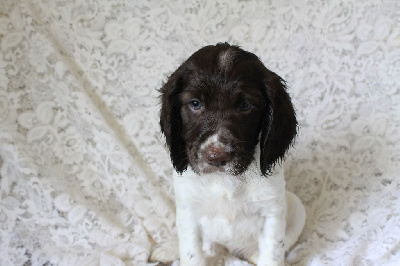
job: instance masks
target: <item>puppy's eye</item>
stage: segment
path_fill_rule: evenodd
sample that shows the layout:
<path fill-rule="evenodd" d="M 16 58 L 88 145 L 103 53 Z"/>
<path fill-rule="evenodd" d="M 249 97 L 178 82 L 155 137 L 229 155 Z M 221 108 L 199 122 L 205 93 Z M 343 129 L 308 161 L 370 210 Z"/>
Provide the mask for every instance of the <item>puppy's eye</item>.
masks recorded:
<path fill-rule="evenodd" d="M 251 110 L 249 109 L 253 106 L 247 101 L 244 101 L 240 103 L 239 106 L 240 110 L 242 111 L 246 111 Z"/>
<path fill-rule="evenodd" d="M 200 110 L 202 106 L 201 102 L 200 101 L 196 99 L 192 99 L 189 104 L 190 108 L 193 110 Z"/>

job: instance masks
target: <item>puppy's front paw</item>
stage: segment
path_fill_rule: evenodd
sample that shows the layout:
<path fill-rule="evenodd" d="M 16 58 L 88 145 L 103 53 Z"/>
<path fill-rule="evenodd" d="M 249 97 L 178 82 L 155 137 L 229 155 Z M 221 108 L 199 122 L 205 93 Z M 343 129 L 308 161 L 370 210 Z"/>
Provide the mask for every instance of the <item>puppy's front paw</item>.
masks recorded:
<path fill-rule="evenodd" d="M 154 246 L 150 257 L 150 261 L 155 262 L 160 262 L 165 263 L 172 262 L 179 259 L 179 255 L 178 240 L 176 239 L 177 240 L 173 240 L 160 243 Z"/>
<path fill-rule="evenodd" d="M 247 261 L 255 265 L 259 264 L 258 263 L 259 255 L 260 257 L 259 251 L 257 251 L 253 253 L 250 257 L 246 259 Z"/>

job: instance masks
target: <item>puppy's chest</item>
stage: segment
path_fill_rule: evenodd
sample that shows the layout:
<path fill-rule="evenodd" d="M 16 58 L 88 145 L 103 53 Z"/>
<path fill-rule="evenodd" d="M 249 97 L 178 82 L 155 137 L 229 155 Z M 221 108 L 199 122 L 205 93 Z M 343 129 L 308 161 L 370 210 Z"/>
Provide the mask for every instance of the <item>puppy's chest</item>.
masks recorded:
<path fill-rule="evenodd" d="M 197 187 L 198 194 L 194 197 L 192 202 L 200 228 L 203 234 L 203 239 L 223 244 L 232 243 L 243 240 L 256 237 L 259 233 L 262 227 L 264 220 L 260 213 L 260 209 L 254 196 L 251 192 L 251 186 L 242 183 L 229 181 L 213 182 L 205 185 L 203 184 L 201 188 Z"/>
<path fill-rule="evenodd" d="M 246 188 L 247 187 L 242 187 L 235 184 L 227 183 L 218 182 L 204 185 L 198 190 L 198 194 L 193 198 L 193 205 L 196 209 L 196 213 L 200 216 L 206 216 L 210 217 L 219 216 L 230 220 L 238 217 L 237 216 L 243 215 L 246 211 L 247 206 L 252 200 Z"/>

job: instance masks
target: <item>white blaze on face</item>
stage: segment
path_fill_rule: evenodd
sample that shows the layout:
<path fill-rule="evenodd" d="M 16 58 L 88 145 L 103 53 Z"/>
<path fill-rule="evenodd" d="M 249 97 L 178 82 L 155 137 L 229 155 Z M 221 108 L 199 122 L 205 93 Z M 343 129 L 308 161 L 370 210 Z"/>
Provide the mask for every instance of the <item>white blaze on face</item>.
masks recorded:
<path fill-rule="evenodd" d="M 234 58 L 236 54 L 237 53 L 229 49 L 220 53 L 219 58 L 219 66 L 223 71 L 227 71 L 231 69 Z"/>

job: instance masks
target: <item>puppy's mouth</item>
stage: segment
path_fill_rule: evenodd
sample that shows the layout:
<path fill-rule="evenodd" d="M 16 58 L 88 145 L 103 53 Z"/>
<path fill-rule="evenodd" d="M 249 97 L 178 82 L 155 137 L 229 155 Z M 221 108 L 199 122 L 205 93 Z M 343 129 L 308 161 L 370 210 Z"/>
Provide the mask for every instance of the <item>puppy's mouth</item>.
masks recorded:
<path fill-rule="evenodd" d="M 200 171 L 206 174 L 213 173 L 225 173 L 229 172 L 225 169 L 225 167 L 209 166 L 205 168 Z"/>
<path fill-rule="evenodd" d="M 199 162 L 194 165 L 192 165 L 192 169 L 199 175 L 204 174 L 208 174 L 233 175 L 233 176 L 241 174 L 246 169 L 237 163 L 232 162 L 228 164 L 221 166 L 217 166 L 209 165 L 208 163 L 204 162 Z"/>

